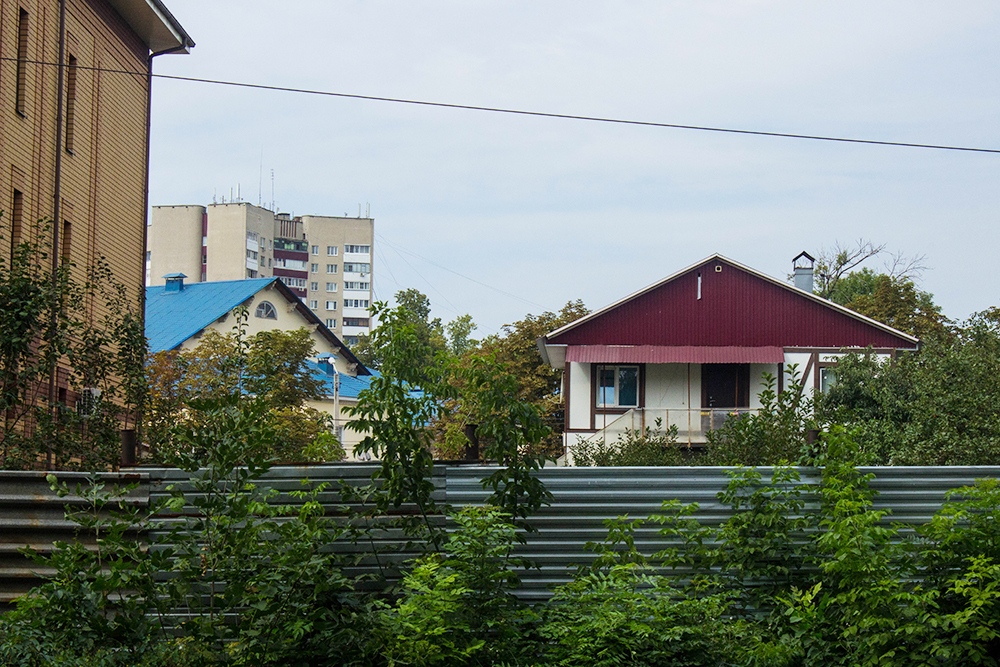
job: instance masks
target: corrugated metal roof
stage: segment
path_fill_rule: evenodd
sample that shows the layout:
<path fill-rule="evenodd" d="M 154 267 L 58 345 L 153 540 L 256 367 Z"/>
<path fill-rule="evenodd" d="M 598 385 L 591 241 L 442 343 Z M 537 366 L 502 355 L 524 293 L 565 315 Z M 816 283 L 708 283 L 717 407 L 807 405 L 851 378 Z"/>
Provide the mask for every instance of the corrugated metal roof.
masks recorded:
<path fill-rule="evenodd" d="M 661 346 L 647 345 L 631 346 L 609 345 L 574 345 L 567 348 L 566 358 L 567 362 L 629 363 L 781 363 L 785 360 L 783 348 L 773 346 L 761 347 L 709 346 Z"/>
<path fill-rule="evenodd" d="M 340 373 L 340 384 L 339 397 L 347 399 L 357 399 L 361 391 L 367 388 L 373 378 L 381 375 L 376 371 L 371 370 L 371 375 L 355 377 L 345 373 Z M 334 389 L 335 375 L 327 372 L 317 362 L 307 361 L 307 365 L 312 369 L 314 377 L 323 383 L 323 391 L 328 396 L 334 396 Z"/>
<path fill-rule="evenodd" d="M 546 343 L 564 345 L 620 345 L 782 347 L 806 347 L 829 348 L 867 347 L 912 349 L 920 342 L 916 338 L 718 255 L 707 259 L 603 309 L 546 335 Z"/>
<path fill-rule="evenodd" d="M 165 286 L 146 287 L 145 320 L 145 333 L 149 343 L 150 352 L 154 353 L 175 348 L 220 317 L 239 305 L 276 280 L 275 278 L 253 279 L 185 284 L 180 291 L 167 292 Z"/>

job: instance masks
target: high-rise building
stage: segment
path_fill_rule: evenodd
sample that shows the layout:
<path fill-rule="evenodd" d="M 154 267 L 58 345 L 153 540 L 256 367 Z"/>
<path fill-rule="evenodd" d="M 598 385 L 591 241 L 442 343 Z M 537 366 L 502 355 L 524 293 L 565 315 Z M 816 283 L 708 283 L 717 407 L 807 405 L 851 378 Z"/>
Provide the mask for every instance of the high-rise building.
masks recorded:
<path fill-rule="evenodd" d="M 372 302 L 372 257 L 374 220 L 368 217 L 292 216 L 243 202 L 221 204 L 153 207 L 147 247 L 147 285 L 162 285 L 166 274 L 184 273 L 190 282 L 216 281 L 275 276 L 289 286 L 328 327 L 349 344 L 357 343 L 357 336 L 370 333 L 371 325 L 368 309 Z"/>

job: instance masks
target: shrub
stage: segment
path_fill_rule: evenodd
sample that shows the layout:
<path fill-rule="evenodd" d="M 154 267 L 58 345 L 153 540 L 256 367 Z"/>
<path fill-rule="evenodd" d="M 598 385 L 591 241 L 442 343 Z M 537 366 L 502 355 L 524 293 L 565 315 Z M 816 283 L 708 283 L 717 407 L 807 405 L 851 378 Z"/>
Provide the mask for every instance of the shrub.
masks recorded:
<path fill-rule="evenodd" d="M 442 554 L 432 554 L 418 560 L 403 582 L 401 596 L 395 605 L 384 608 L 379 618 L 383 640 L 382 653 L 390 665 L 491 665 L 501 661 L 511 664 L 519 663 L 534 616 L 511 592 L 520 582 L 513 568 L 525 563 L 512 557 L 512 546 L 515 540 L 515 527 L 507 521 L 511 518 L 494 508 L 467 507 L 451 517 L 457 525 Z"/>
<path fill-rule="evenodd" d="M 647 426 L 643 429 L 626 429 L 613 444 L 598 437 L 576 443 L 571 449 L 575 465 L 582 466 L 675 466 L 684 464 L 685 457 L 677 445 L 678 429 L 674 424 L 664 430 L 661 419 L 656 419 L 655 429 Z"/>

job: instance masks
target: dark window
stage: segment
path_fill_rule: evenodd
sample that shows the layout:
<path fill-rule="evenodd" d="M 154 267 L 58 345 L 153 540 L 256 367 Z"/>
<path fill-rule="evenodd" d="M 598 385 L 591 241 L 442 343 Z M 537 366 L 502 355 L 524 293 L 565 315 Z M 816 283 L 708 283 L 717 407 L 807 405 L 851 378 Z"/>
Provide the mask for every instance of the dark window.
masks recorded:
<path fill-rule="evenodd" d="M 348 327 L 365 327 L 369 326 L 369 318 L 343 318 L 342 322 L 343 326 Z"/>
<path fill-rule="evenodd" d="M 70 222 L 64 220 L 63 224 L 61 244 L 61 256 L 64 262 L 69 262 L 71 259 L 72 235 L 72 226 Z"/>
<path fill-rule="evenodd" d="M 19 190 L 13 190 L 12 203 L 11 228 L 11 235 L 10 239 L 11 247 L 11 256 L 13 257 L 14 252 L 21 241 L 23 214 L 23 195 Z"/>
<path fill-rule="evenodd" d="M 19 9 L 18 32 L 17 60 L 16 69 L 16 86 L 15 109 L 19 114 L 24 115 L 25 111 L 26 71 L 28 44 L 28 14 L 24 9 Z"/>
<path fill-rule="evenodd" d="M 703 408 L 749 408 L 749 364 L 702 364 Z"/>
<path fill-rule="evenodd" d="M 77 70 L 77 60 L 74 56 L 70 55 L 68 60 L 66 100 L 66 125 L 65 130 L 66 134 L 65 143 L 65 149 L 72 154 L 74 145 L 74 125 Z"/>

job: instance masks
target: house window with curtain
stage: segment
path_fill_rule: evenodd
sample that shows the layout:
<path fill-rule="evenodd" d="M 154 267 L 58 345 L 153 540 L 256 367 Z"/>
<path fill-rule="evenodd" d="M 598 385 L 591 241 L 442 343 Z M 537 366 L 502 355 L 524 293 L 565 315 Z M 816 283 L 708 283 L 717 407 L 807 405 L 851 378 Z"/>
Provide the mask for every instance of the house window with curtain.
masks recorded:
<path fill-rule="evenodd" d="M 639 367 L 634 365 L 599 365 L 597 369 L 596 406 L 602 408 L 625 408 L 638 407 L 639 397 Z"/>

